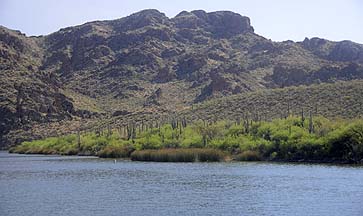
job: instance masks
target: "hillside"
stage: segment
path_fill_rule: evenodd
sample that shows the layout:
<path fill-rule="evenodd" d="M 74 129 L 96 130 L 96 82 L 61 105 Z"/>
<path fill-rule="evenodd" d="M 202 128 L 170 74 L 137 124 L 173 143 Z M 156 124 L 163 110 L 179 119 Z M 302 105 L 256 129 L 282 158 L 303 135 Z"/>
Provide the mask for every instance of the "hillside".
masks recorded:
<path fill-rule="evenodd" d="M 234 120 L 246 118 L 256 120 L 268 120 L 278 118 L 284 118 L 290 114 L 299 116 L 303 113 L 306 118 L 311 113 L 316 116 L 323 116 L 331 119 L 340 118 L 351 119 L 363 116 L 363 81 L 351 81 L 349 82 L 341 82 L 320 84 L 316 84 L 308 86 L 300 86 L 269 90 L 265 90 L 244 94 L 240 94 L 223 98 L 211 100 L 198 105 L 195 108 L 179 113 L 183 116 L 187 116 L 191 119 L 202 119 L 212 121 L 226 119 Z"/>
<path fill-rule="evenodd" d="M 348 41 L 334 42 L 318 38 L 305 39 L 301 42 L 286 41 L 282 42 L 274 42 L 255 33 L 249 18 L 229 11 L 221 11 L 209 13 L 202 11 L 182 12 L 173 18 L 169 18 L 157 10 L 145 10 L 117 20 L 91 22 L 78 26 L 65 28 L 46 36 L 28 37 L 20 32 L 0 27 L 0 145 L 4 146 L 36 137 L 72 132 L 79 129 L 94 128 L 109 122 L 113 125 L 124 124 L 129 121 L 156 119 L 160 117 L 184 115 L 193 118 L 211 119 L 223 116 L 234 118 L 238 116 L 240 112 L 269 117 L 283 116 L 288 103 L 294 113 L 299 112 L 303 108 L 330 117 L 352 118 L 362 114 L 361 110 L 363 86 L 359 80 L 363 78 L 363 45 Z"/>

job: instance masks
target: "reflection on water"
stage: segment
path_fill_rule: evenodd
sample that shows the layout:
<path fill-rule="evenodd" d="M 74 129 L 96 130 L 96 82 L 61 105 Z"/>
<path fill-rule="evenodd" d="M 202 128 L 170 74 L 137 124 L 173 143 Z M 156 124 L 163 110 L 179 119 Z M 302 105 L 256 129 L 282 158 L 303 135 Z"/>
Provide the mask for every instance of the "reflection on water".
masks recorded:
<path fill-rule="evenodd" d="M 0 215 L 129 215 L 310 215 L 363 216 L 363 167 L 322 165 L 259 163 L 147 163 L 122 160 L 117 161 L 87 157 L 71 157 L 15 155 L 0 151 Z"/>

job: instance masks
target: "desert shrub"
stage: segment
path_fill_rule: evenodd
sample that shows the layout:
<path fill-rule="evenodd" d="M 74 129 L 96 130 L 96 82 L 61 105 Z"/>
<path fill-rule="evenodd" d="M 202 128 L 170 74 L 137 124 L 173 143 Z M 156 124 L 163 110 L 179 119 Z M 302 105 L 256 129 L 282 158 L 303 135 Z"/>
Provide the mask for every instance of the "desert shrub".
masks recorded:
<path fill-rule="evenodd" d="M 111 143 L 111 137 L 101 136 L 96 136 L 95 134 L 91 134 L 89 135 L 81 136 L 80 154 L 87 155 L 96 155 L 98 151 L 99 151 L 105 147 L 110 141 Z"/>
<path fill-rule="evenodd" d="M 208 147 L 230 152 L 234 152 L 238 150 L 241 142 L 241 137 L 231 136 L 226 136 L 226 137 L 218 139 L 213 139 L 208 145 Z"/>
<path fill-rule="evenodd" d="M 235 124 L 233 125 L 227 129 L 226 134 L 226 136 L 236 137 L 240 136 L 244 134 L 245 129 L 242 124 L 239 125 Z"/>
<path fill-rule="evenodd" d="M 138 145 L 137 149 L 141 150 L 144 149 L 158 149 L 162 147 L 162 143 L 160 138 L 158 134 L 146 133 L 144 137 L 137 139 L 136 138 L 136 143 L 138 143 Z"/>
<path fill-rule="evenodd" d="M 184 129 L 183 139 L 180 142 L 180 146 L 183 148 L 202 148 L 204 144 L 203 143 L 203 139 L 201 135 L 194 129 L 195 128 L 190 126 Z"/>

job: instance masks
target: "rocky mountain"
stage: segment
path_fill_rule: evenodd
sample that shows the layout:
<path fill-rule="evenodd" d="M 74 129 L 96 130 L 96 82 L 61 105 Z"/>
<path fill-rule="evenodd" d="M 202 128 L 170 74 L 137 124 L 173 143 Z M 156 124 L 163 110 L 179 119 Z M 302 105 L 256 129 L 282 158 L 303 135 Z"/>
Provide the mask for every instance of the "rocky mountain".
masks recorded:
<path fill-rule="evenodd" d="M 65 28 L 46 36 L 28 37 L 20 32 L 0 27 L 0 145 L 12 143 L 31 138 L 31 134 L 18 139 L 14 134 L 29 130 L 37 125 L 63 125 L 73 121 L 96 122 L 100 119 L 132 115 L 174 114 L 190 109 L 194 104 L 232 95 L 248 95 L 254 92 L 304 85 L 327 83 L 348 82 L 363 78 L 363 45 L 348 41 L 334 42 L 318 38 L 305 39 L 301 42 L 286 41 L 282 42 L 274 42 L 255 33 L 249 18 L 229 11 L 207 12 L 199 10 L 189 12 L 183 11 L 173 18 L 169 18 L 157 10 L 144 10 L 124 18 L 108 21 L 96 21 L 73 27 Z M 353 85 L 362 85 L 359 81 Z"/>

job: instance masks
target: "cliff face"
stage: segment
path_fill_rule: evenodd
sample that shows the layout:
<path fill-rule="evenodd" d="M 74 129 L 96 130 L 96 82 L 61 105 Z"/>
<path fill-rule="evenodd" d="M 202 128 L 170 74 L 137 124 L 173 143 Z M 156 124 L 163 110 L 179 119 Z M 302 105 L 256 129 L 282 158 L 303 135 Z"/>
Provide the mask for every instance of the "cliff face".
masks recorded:
<path fill-rule="evenodd" d="M 182 110 L 197 102 L 220 97 L 266 89 L 328 82 L 345 81 L 363 78 L 363 45 L 348 41 L 334 42 L 318 38 L 306 39 L 302 42 L 274 42 L 254 33 L 249 18 L 229 11 L 221 11 L 209 13 L 202 11 L 181 12 L 175 18 L 169 18 L 157 10 L 144 10 L 124 18 L 108 21 L 97 21 L 63 29 L 50 35 L 38 37 L 27 37 L 19 32 L 0 27 L 0 111 L 0 133 L 2 144 L 9 141 L 3 137 L 10 131 L 35 122 L 41 123 L 88 118 L 99 117 L 101 113 L 110 116 L 114 113 L 157 112 L 167 113 Z"/>

